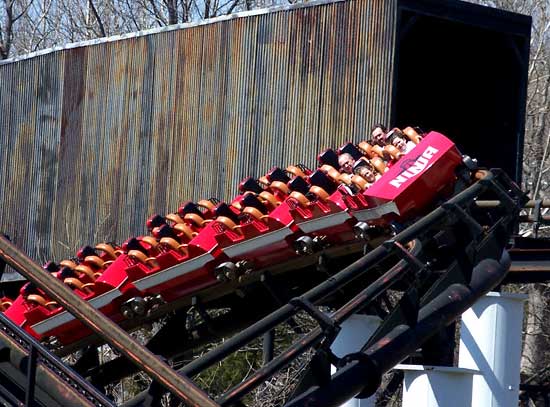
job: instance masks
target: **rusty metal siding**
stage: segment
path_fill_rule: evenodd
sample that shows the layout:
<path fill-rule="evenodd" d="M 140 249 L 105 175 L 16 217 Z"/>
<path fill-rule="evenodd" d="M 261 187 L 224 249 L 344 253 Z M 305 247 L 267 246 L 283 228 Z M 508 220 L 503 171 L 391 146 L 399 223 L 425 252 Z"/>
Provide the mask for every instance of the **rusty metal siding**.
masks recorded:
<path fill-rule="evenodd" d="M 364 138 L 373 122 L 388 121 L 392 87 L 396 6 L 394 0 L 351 0 L 323 4 L 313 7 L 297 7 L 249 16 L 67 49 L 0 65 L 0 188 L 0 229 L 12 235 L 15 241 L 38 260 L 72 255 L 79 245 L 104 240 L 120 241 L 145 231 L 145 218 L 152 213 L 173 210 L 184 200 L 214 196 L 228 199 L 235 195 L 238 181 L 248 175 L 261 175 L 272 166 L 301 163 L 314 167 L 317 153 L 324 148 Z"/>

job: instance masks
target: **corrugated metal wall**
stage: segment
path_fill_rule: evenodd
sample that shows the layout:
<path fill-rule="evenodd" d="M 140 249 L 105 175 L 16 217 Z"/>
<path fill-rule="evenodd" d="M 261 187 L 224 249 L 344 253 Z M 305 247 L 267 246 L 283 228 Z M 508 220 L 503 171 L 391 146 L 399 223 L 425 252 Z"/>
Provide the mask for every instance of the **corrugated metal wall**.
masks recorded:
<path fill-rule="evenodd" d="M 71 255 L 79 245 L 106 240 L 120 241 L 143 231 L 147 215 L 173 210 L 186 199 L 235 196 L 237 181 L 248 175 L 261 175 L 272 166 L 302 162 L 313 167 L 317 153 L 324 147 L 335 146 L 348 139 L 361 139 L 372 123 L 388 120 L 392 87 L 395 26 L 395 0 L 356 0 L 279 11 L 59 51 L 0 66 L 0 229 L 13 236 L 14 241 L 39 261 Z"/>

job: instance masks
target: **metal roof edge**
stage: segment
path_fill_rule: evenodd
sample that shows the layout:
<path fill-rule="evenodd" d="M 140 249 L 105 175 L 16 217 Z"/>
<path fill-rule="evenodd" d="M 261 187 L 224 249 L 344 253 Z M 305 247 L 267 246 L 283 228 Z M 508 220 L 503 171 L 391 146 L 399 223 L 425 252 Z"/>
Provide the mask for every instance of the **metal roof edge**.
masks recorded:
<path fill-rule="evenodd" d="M 479 27 L 521 36 L 530 37 L 532 16 L 528 15 L 459 0 L 398 0 L 398 9 L 403 10 L 408 10 L 417 13 Z"/>
<path fill-rule="evenodd" d="M 257 16 L 291 10 L 302 9 L 319 6 L 327 5 L 356 0 L 317 0 L 307 1 L 306 2 L 265 8 L 239 12 L 220 16 L 200 21 L 183 23 L 162 27 L 105 37 L 77 42 L 48 48 L 2 60 L 0 60 L 0 66 L 18 62 L 40 56 L 66 50 L 113 42 L 155 34 L 202 26 L 237 19 Z"/>

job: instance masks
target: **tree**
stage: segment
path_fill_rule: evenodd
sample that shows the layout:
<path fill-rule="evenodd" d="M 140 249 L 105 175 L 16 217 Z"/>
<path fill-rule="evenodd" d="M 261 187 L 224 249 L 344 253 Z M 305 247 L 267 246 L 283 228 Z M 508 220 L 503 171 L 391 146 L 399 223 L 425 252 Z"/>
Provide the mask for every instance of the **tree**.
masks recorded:
<path fill-rule="evenodd" d="M 240 11 L 292 2 L 281 0 L 57 0 L 0 0 L 0 60 L 37 50 L 63 44 L 204 19 Z M 550 198 L 550 38 L 550 2 L 537 0 L 468 0 L 472 2 L 530 15 L 534 18 L 531 42 L 531 56 L 528 69 L 528 94 L 526 114 L 526 126 L 523 168 L 523 188 L 531 191 L 530 196 L 535 199 Z M 550 342 L 550 321 L 548 293 L 548 284 L 536 284 L 519 288 L 529 294 L 522 368 L 524 380 L 534 383 L 544 383 L 549 377 L 546 367 L 550 359 L 548 353 Z M 524 229 L 525 234 L 531 233 L 530 229 Z"/>
<path fill-rule="evenodd" d="M 16 29 L 16 25 L 21 18 L 26 15 L 32 5 L 34 0 L 2 0 L 0 8 L 0 59 L 6 59 L 10 54 L 17 31 Z"/>
<path fill-rule="evenodd" d="M 100 0 L 0 0 L 0 60 L 42 49 L 64 44 L 144 30 L 154 28 L 206 19 L 239 11 L 271 6 L 288 2 L 281 0 L 116 0 L 112 1 Z"/>

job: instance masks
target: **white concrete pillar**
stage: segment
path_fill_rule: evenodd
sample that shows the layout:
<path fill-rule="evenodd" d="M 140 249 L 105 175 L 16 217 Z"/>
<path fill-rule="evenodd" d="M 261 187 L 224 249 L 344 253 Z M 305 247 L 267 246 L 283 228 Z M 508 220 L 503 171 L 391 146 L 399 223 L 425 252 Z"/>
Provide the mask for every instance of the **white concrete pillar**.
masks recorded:
<path fill-rule="evenodd" d="M 453 367 L 439 366 L 407 365 L 401 364 L 394 367 L 404 371 L 402 407 L 461 407 L 470 406 L 472 401 L 472 392 L 473 378 L 480 373 L 476 370 Z"/>
<path fill-rule="evenodd" d="M 376 316 L 358 314 L 354 314 L 341 324 L 341 330 L 331 346 L 332 351 L 337 357 L 342 357 L 348 354 L 358 352 L 361 348 L 373 334 L 379 326 L 381 322 L 380 318 Z M 351 399 L 340 407 L 375 407 L 375 397 L 374 395 L 366 399 Z M 336 373 L 336 368 L 332 365 L 332 374 Z"/>
<path fill-rule="evenodd" d="M 473 386 L 472 407 L 517 407 L 518 403 L 520 376 L 521 342 L 523 315 L 523 306 L 527 296 L 523 294 L 499 293 L 491 292 L 477 301 L 473 306 L 462 315 L 460 347 L 459 352 L 459 367 L 479 370 L 482 375 L 476 375 L 473 380 Z"/>

